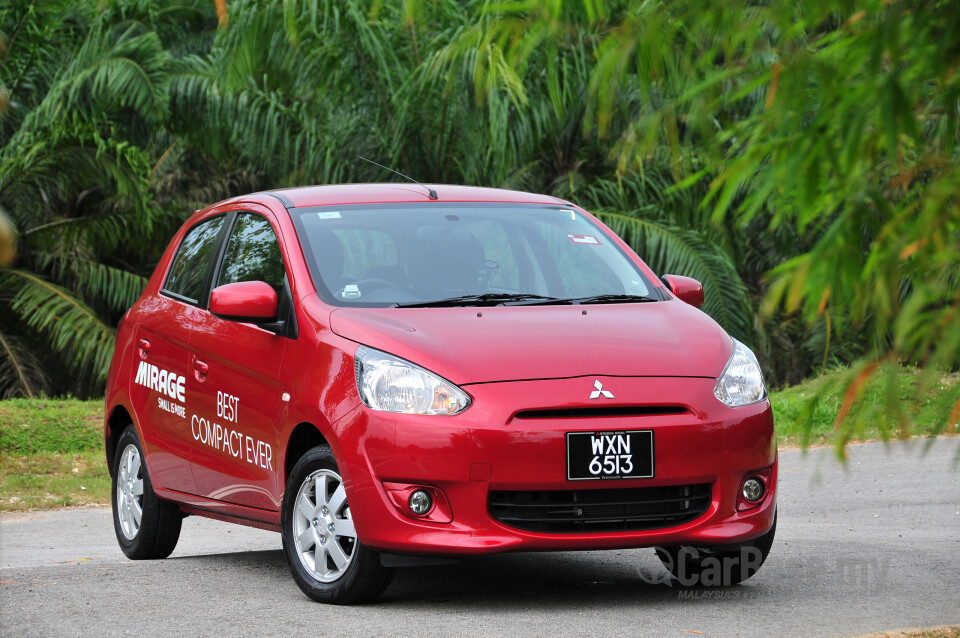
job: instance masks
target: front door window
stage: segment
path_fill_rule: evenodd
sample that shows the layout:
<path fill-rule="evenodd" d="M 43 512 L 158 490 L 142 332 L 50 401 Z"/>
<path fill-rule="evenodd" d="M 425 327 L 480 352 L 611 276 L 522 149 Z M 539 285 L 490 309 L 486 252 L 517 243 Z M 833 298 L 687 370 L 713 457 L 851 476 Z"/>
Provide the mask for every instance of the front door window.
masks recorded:
<path fill-rule="evenodd" d="M 190 350 L 207 371 L 200 386 L 196 429 L 194 433 L 193 472 L 198 494 L 207 498 L 263 509 L 279 509 L 281 494 L 278 468 L 277 417 L 282 408 L 281 396 L 285 390 L 279 382 L 280 367 L 287 339 L 252 324 L 222 319 L 204 310 L 191 336 Z M 284 263 L 275 231 L 267 218 L 260 214 L 241 212 L 236 215 L 213 286 L 249 281 L 265 281 L 281 294 L 285 277 Z"/>

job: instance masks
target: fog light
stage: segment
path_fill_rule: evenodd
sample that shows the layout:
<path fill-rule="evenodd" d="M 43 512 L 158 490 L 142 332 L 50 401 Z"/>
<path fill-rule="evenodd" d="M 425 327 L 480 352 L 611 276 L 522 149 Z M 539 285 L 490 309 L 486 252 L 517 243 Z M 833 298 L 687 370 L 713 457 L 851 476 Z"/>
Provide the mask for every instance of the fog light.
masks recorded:
<path fill-rule="evenodd" d="M 410 495 L 408 503 L 412 512 L 417 515 L 424 515 L 428 513 L 433 506 L 432 498 L 428 492 L 424 490 L 416 490 Z"/>
<path fill-rule="evenodd" d="M 757 478 L 750 478 L 744 482 L 742 492 L 743 497 L 748 501 L 753 502 L 759 501 L 764 495 L 765 490 L 763 482 Z"/>

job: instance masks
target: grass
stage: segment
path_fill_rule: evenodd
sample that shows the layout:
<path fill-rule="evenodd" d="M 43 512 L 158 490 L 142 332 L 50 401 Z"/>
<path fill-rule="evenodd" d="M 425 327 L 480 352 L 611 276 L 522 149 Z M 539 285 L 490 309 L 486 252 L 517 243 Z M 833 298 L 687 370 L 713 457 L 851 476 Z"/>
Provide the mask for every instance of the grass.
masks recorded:
<path fill-rule="evenodd" d="M 0 511 L 38 509 L 109 502 L 110 482 L 103 449 L 103 401 L 81 401 L 73 399 L 15 399 L 0 402 Z"/>
<path fill-rule="evenodd" d="M 849 382 L 859 374 L 859 370 L 841 369 L 830 371 L 800 384 L 771 393 L 779 445 L 789 446 L 818 445 L 831 443 L 840 446 L 848 442 L 957 433 L 957 410 L 960 405 L 960 374 L 941 374 L 910 368 L 888 366 L 880 368 L 859 387 L 860 395 L 851 405 L 848 416 L 839 428 L 835 427 L 837 416 L 843 406 Z"/>
<path fill-rule="evenodd" d="M 103 400 L 83 401 L 72 399 L 17 399 L 0 402 L 0 511 L 39 509 L 109 502 L 110 482 L 103 450 L 102 424 Z M 835 431 L 834 424 L 843 404 L 848 381 L 857 375 L 857 370 L 835 370 L 786 389 L 771 392 L 779 445 L 812 445 L 919 435 L 931 435 L 957 432 L 957 407 L 960 403 L 960 374 L 943 375 L 922 372 L 909 368 L 885 368 L 860 387 L 861 391 L 842 427 Z"/>

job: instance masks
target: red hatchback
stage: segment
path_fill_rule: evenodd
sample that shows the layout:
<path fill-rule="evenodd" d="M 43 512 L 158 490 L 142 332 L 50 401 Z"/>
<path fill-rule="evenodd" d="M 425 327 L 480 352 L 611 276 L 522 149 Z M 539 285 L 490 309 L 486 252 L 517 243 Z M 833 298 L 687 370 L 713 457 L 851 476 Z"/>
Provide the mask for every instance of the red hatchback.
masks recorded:
<path fill-rule="evenodd" d="M 141 297 L 119 326 L 106 397 L 106 450 L 114 484 L 114 521 L 119 544 L 130 559 L 162 558 L 174 551 L 183 517 L 192 514 L 278 531 L 295 580 L 308 597 L 346 604 L 376 597 L 387 587 L 395 567 L 462 555 L 522 551 L 653 547 L 675 579 L 686 584 L 734 584 L 754 574 L 771 548 L 776 522 L 777 457 L 770 404 L 754 354 L 701 311 L 702 289 L 693 279 L 669 275 L 659 279 L 627 245 L 585 210 L 555 197 L 471 187 L 372 184 L 289 189 L 230 199 L 194 214 L 173 239 Z"/>

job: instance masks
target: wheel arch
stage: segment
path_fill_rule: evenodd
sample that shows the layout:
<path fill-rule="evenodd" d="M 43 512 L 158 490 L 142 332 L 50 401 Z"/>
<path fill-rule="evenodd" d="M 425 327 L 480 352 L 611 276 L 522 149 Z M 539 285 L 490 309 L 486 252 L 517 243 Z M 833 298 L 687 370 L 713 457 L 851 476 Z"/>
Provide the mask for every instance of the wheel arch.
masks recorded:
<path fill-rule="evenodd" d="M 110 410 L 109 415 L 106 419 L 105 436 L 105 449 L 108 466 L 108 468 L 112 468 L 116 452 L 117 441 L 127 426 L 133 424 L 135 428 L 137 427 L 131 411 L 123 404 L 117 404 Z M 138 432 L 139 437 L 139 428 L 137 428 Z"/>
<path fill-rule="evenodd" d="M 329 441 L 315 424 L 304 421 L 294 427 L 288 439 L 284 450 L 283 473 L 284 485 L 297 461 L 309 450 L 319 445 L 330 445 Z"/>

